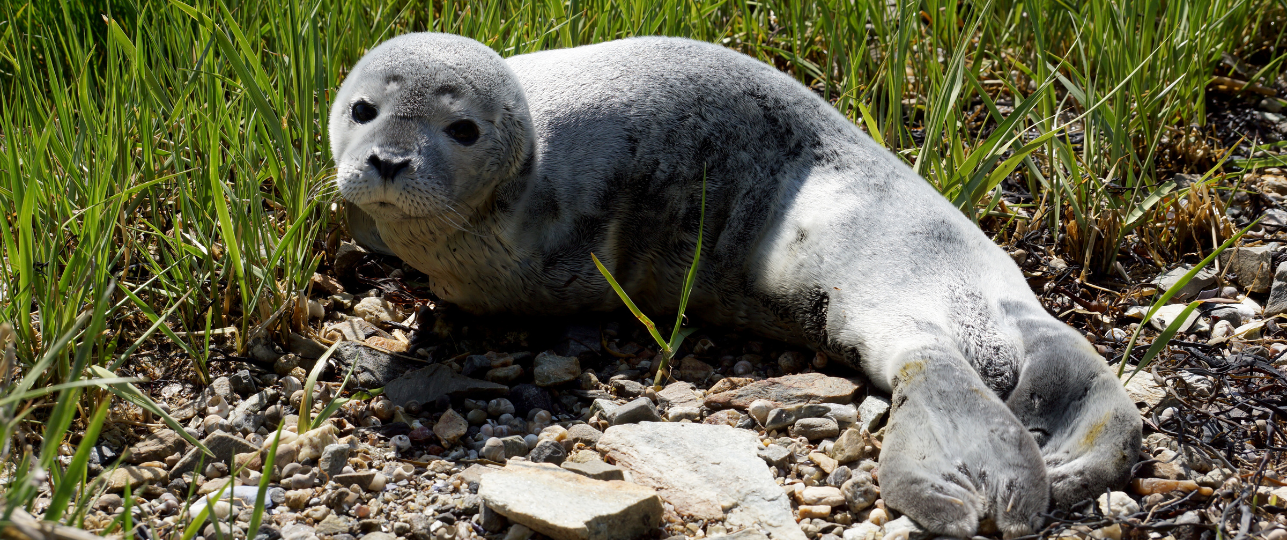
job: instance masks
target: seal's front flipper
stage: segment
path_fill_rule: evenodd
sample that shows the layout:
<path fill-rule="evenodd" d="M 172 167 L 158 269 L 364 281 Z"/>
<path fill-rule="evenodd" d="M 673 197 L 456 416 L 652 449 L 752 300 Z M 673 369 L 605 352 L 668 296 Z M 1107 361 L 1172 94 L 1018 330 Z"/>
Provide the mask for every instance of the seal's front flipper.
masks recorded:
<path fill-rule="evenodd" d="M 929 348 L 908 353 L 894 378 L 892 411 L 881 452 L 879 473 L 882 495 L 888 505 L 935 533 L 958 537 L 972 537 L 982 519 L 991 519 L 1007 537 L 1033 532 L 1040 524 L 1040 512 L 1047 510 L 1049 489 L 1045 468 L 1038 446 L 1003 402 L 988 388 L 957 351 Z"/>
<path fill-rule="evenodd" d="M 1026 356 L 1017 384 L 1006 403 L 1017 417 L 1030 431 L 1040 446 L 1052 484 L 1051 492 L 1054 502 L 1064 508 L 1101 495 L 1108 488 L 1121 488 L 1129 479 L 1130 471 L 1138 456 L 1142 437 L 1142 422 L 1140 414 L 1116 377 L 1087 341 L 1076 331 L 1056 321 L 1023 328 Z"/>
<path fill-rule="evenodd" d="M 396 256 L 383 240 L 378 230 L 375 220 L 357 205 L 345 200 L 344 207 L 347 228 L 350 235 L 357 243 L 368 250 L 379 254 Z"/>

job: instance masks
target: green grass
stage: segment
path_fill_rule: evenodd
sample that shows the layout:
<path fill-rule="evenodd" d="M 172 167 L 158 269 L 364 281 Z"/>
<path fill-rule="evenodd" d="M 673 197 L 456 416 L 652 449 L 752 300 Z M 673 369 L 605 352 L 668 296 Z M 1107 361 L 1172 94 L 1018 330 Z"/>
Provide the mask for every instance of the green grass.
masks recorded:
<path fill-rule="evenodd" d="M 1270 83 L 1280 75 L 1282 35 L 1284 7 L 1280 0 L 1102 1 L 1047 0 L 995 2 L 840 0 L 809 2 L 726 0 L 627 2 L 600 0 L 425 1 L 283 0 L 234 2 L 12 0 L 0 6 L 0 320 L 13 323 L 12 369 L 0 375 L 0 462 L 20 465 L 4 496 L 10 507 L 32 505 L 41 473 L 53 479 L 59 507 L 48 515 L 77 524 L 92 493 L 81 460 L 65 465 L 53 458 L 70 433 L 99 425 L 102 404 L 122 399 L 147 410 L 151 403 L 126 383 L 154 368 L 131 360 L 145 346 L 174 377 L 208 378 L 212 329 L 235 328 L 231 349 L 242 349 L 252 336 L 279 337 L 291 328 L 291 317 L 274 316 L 306 290 L 334 221 L 326 118 L 331 92 L 363 51 L 393 34 L 429 29 L 464 34 L 509 55 L 646 34 L 674 35 L 721 43 L 771 63 L 812 87 L 914 167 L 960 208 L 1004 239 L 1045 231 L 1089 274 L 1111 269 L 1122 242 L 1139 241 L 1171 261 L 1192 250 L 1207 255 L 1222 237 L 1193 244 L 1158 216 L 1197 211 L 1186 202 L 1208 196 L 1205 183 L 1192 195 L 1168 182 L 1174 172 L 1209 172 L 1216 160 L 1174 149 L 1204 124 L 1207 86 L 1226 52 L 1254 63 L 1248 80 Z M 1032 193 L 1032 201 L 1004 204 L 999 193 L 1006 179 Z M 1211 188 L 1229 186 L 1220 167 L 1210 176 Z"/>

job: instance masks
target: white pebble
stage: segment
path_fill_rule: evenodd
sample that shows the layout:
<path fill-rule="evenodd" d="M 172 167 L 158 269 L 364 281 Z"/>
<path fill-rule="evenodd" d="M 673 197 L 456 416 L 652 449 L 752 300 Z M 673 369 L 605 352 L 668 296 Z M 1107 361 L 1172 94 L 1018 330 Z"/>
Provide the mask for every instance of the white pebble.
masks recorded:
<path fill-rule="evenodd" d="M 1139 512 L 1140 508 L 1139 504 L 1124 492 L 1116 491 L 1110 493 L 1106 493 L 1097 497 L 1097 503 L 1101 511 L 1105 516 L 1112 517 L 1124 517 Z"/>
<path fill-rule="evenodd" d="M 386 485 L 387 479 L 382 473 L 377 472 L 372 479 L 369 488 L 370 491 L 375 492 L 383 491 Z"/>
<path fill-rule="evenodd" d="M 766 400 L 757 400 L 752 402 L 748 408 L 748 412 L 756 421 L 762 425 L 766 422 L 767 416 L 775 407 L 773 402 Z"/>

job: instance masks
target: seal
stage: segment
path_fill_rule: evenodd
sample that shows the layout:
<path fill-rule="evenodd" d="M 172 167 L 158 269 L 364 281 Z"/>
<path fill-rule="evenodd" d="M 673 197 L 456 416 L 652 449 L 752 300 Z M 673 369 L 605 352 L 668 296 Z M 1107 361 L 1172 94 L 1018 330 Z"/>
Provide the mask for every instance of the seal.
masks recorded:
<path fill-rule="evenodd" d="M 767 337 L 803 344 L 861 369 L 874 385 L 891 393 L 893 406 L 880 457 L 880 483 L 886 503 L 935 533 L 968 538 L 987 519 L 1009 536 L 1034 531 L 1051 503 L 1071 506 L 1127 481 L 1141 443 L 1141 417 L 1116 378 L 1082 335 L 1045 312 L 1011 259 L 925 181 L 803 85 L 759 61 L 721 47 L 684 39 L 649 37 L 502 58 L 478 42 L 449 34 L 408 34 L 378 45 L 358 62 L 337 92 L 329 120 L 338 191 L 349 203 L 356 237 L 396 255 L 427 275 L 438 297 L 474 313 L 560 314 L 620 308 L 620 301 L 591 263 L 594 252 L 646 312 L 671 314 L 697 240 L 703 184 L 707 195 L 702 258 L 688 311 L 709 323 L 750 329 Z"/>

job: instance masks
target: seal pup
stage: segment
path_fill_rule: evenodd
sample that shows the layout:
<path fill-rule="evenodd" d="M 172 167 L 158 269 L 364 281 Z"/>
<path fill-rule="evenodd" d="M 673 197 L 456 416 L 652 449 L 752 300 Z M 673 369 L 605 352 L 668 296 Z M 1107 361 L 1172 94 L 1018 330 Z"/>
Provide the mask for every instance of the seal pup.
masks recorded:
<path fill-rule="evenodd" d="M 892 393 L 893 404 L 880 458 L 882 494 L 887 504 L 936 533 L 968 538 L 988 518 L 1008 536 L 1035 531 L 1050 503 L 1072 505 L 1127 481 L 1141 443 L 1141 417 L 1116 378 L 1081 334 L 1046 313 L 1011 259 L 930 185 L 807 88 L 762 62 L 715 45 L 677 38 L 639 38 L 503 58 L 480 43 L 460 36 L 424 33 L 399 36 L 376 47 L 358 62 L 337 92 L 329 120 L 337 187 L 349 204 L 355 236 L 396 255 L 427 275 L 438 297 L 474 313 L 558 314 L 619 308 L 622 304 L 590 260 L 594 252 L 642 308 L 655 314 L 672 313 L 697 238 L 703 180 L 707 197 L 703 254 L 688 312 L 708 322 L 750 329 L 767 337 L 803 344 L 861 369 L 874 385 Z"/>

